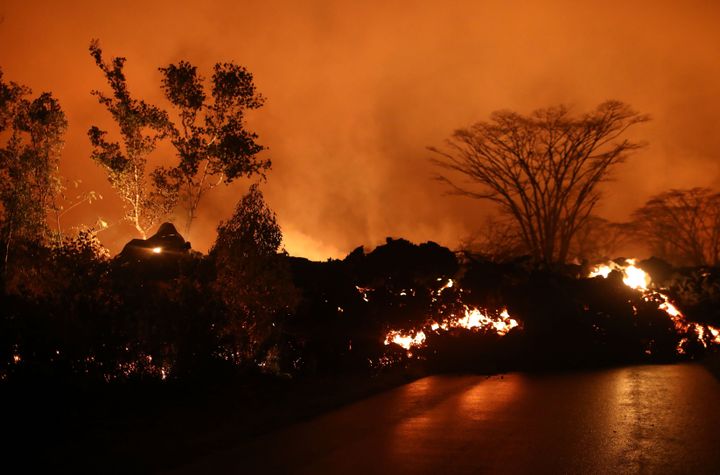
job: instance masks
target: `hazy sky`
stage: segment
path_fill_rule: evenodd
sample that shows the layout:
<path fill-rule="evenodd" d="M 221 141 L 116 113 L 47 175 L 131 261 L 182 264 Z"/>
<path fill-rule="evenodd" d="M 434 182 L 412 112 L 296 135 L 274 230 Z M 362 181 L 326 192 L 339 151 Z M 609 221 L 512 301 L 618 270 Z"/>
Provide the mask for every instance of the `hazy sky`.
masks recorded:
<path fill-rule="evenodd" d="M 650 146 L 616 169 L 598 214 L 609 219 L 624 220 L 652 194 L 670 187 L 718 186 L 720 179 L 720 2 L 504 1 L 421 2 L 379 1 L 131 1 L 117 2 L 4 0 L 0 5 L 0 62 L 5 78 L 28 85 L 37 93 L 50 90 L 60 99 L 70 122 L 61 170 L 69 178 L 82 180 L 82 189 L 100 191 L 105 200 L 75 209 L 65 224 L 93 223 L 99 216 L 112 224 L 121 216 L 120 205 L 99 167 L 92 163 L 86 131 L 93 124 L 110 127 L 108 114 L 89 93 L 107 86 L 86 50 L 91 39 L 99 37 L 106 56 L 125 56 L 131 93 L 163 107 L 158 67 L 184 59 L 196 64 L 207 77 L 216 61 L 235 61 L 253 71 L 259 91 L 267 98 L 266 106 L 249 116 L 249 127 L 258 133 L 274 166 L 262 188 L 283 229 L 289 253 L 315 258 L 340 257 L 359 245 L 373 246 L 389 235 L 419 241 L 434 240 L 450 247 L 481 225 L 493 206 L 461 197 L 444 195 L 442 186 L 434 181 L 427 146 L 438 145 L 455 129 L 488 117 L 493 110 L 510 109 L 525 113 L 562 102 L 580 113 L 607 99 L 623 100 L 654 119 L 636 129 L 633 138 L 647 140 Z M 205 250 L 212 243 L 218 221 L 227 218 L 248 184 L 243 182 L 208 195 L 189 239 L 197 250 Z M 99 235 L 114 252 L 134 235 L 131 226 L 117 225 Z M 171 162 L 171 152 L 161 149 L 152 163 Z"/>

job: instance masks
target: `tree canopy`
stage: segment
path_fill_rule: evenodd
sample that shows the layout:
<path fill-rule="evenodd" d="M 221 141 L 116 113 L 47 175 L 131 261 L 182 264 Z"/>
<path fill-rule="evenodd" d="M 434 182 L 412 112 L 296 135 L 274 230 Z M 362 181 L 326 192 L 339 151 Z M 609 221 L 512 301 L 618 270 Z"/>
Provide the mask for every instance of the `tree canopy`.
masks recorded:
<path fill-rule="evenodd" d="M 720 194 L 708 188 L 693 188 L 691 189 L 672 189 L 653 196 L 640 208 L 633 213 L 634 227 L 650 246 L 651 250 L 656 256 L 678 265 L 720 265 Z"/>
<path fill-rule="evenodd" d="M 97 65 L 103 73 L 112 91 L 111 96 L 98 90 L 91 92 L 109 112 L 119 128 L 121 141 L 112 141 L 107 138 L 108 133 L 96 126 L 89 128 L 88 135 L 93 148 L 92 159 L 107 171 L 109 181 L 122 200 L 125 212 L 124 218 L 145 238 L 149 230 L 173 209 L 177 200 L 177 188 L 158 174 L 152 174 L 152 183 L 148 184 L 147 163 L 148 157 L 156 148 L 160 140 L 167 136 L 170 130 L 170 122 L 166 112 L 141 100 L 133 98 L 129 91 L 124 70 L 125 58 L 117 57 L 108 62 L 104 61 L 103 54 L 98 41 L 94 40 L 90 46 L 90 53 Z"/>
<path fill-rule="evenodd" d="M 47 215 L 56 203 L 56 195 L 60 187 L 58 171 L 59 156 L 64 143 L 64 135 L 67 128 L 67 119 L 58 101 L 49 93 L 45 92 L 34 98 L 28 97 L 33 93 L 30 89 L 11 81 L 5 83 L 0 69 L 0 131 L 4 140 L 0 146 L 0 226 L 1 238 L 5 246 L 4 255 L 6 264 L 12 242 L 19 240 L 42 241 L 48 237 Z"/>
<path fill-rule="evenodd" d="M 246 129 L 245 115 L 248 110 L 260 108 L 265 100 L 256 90 L 252 74 L 244 67 L 231 63 L 215 63 L 211 82 L 210 98 L 205 90 L 204 79 L 193 65 L 184 61 L 159 69 L 163 76 L 162 87 L 167 99 L 175 108 L 179 116 L 179 122 L 171 124 L 170 135 L 179 160 L 175 167 L 164 169 L 160 172 L 166 181 L 175 183 L 180 192 L 180 203 L 185 209 L 185 233 L 189 232 L 200 202 L 207 191 L 224 182 L 229 182 L 241 176 L 251 177 L 256 174 L 262 174 L 271 167 L 270 160 L 258 158 L 257 154 L 265 148 L 256 142 L 258 135 Z"/>
<path fill-rule="evenodd" d="M 548 264 L 566 261 L 574 234 L 585 224 L 600 197 L 599 185 L 614 166 L 625 160 L 629 153 L 643 145 L 622 137 L 633 125 L 649 120 L 647 116 L 638 113 L 625 104 L 617 101 L 609 101 L 599 105 L 595 110 L 577 117 L 572 116 L 568 108 L 560 106 L 537 110 L 527 116 L 515 112 L 501 111 L 493 113 L 490 119 L 458 130 L 448 139 L 446 148 L 429 148 L 439 157 L 433 160 L 439 166 L 465 179 L 463 183 L 457 182 L 457 176 L 442 175 L 437 178 L 449 185 L 454 192 L 474 198 L 490 200 L 498 204 L 502 212 L 516 221 L 524 245 L 538 261 Z"/>
<path fill-rule="evenodd" d="M 285 316 L 292 311 L 297 299 L 289 270 L 279 251 L 282 241 L 282 234 L 274 213 L 269 209 L 256 183 L 239 202 L 231 218 L 219 225 L 217 239 L 210 252 L 217 274 L 214 288 L 227 309 L 227 319 L 225 336 L 229 347 L 235 348 L 234 357 L 247 361 L 261 354 L 262 344 L 267 344 L 273 331 L 277 331 Z"/>

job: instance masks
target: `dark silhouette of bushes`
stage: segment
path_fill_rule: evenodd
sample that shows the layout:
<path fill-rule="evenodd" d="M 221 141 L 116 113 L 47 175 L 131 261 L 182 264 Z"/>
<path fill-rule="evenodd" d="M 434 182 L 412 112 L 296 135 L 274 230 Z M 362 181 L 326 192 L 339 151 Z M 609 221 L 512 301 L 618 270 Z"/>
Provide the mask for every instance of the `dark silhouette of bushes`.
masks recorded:
<path fill-rule="evenodd" d="M 699 356 L 709 351 L 692 337 L 682 346 L 686 354 L 678 356 L 677 347 L 684 336 L 654 301 L 627 287 L 617 271 L 604 278 L 577 278 L 584 272 L 572 266 L 559 270 L 535 269 L 523 258 L 503 264 L 465 258 L 461 264 L 451 251 L 432 243 L 416 245 L 404 240 L 391 240 L 367 254 L 361 247 L 342 260 L 315 262 L 269 251 L 253 265 L 233 261 L 233 243 L 206 256 L 191 251 L 153 255 L 137 260 L 121 255 L 110 260 L 89 231 L 52 248 L 30 241 L 16 244 L 12 265 L 3 269 L 2 316 L 0 320 L 0 378 L 9 381 L 57 380 L 86 383 L 210 379 L 260 372 L 296 377 L 360 372 L 369 375 L 389 367 L 421 367 L 434 371 L 504 371 L 514 369 L 575 368 L 634 362 L 670 361 Z M 657 259 L 640 263 L 691 320 L 718 325 L 720 274 L 716 268 L 676 269 Z M 461 329 L 427 333 L 425 345 L 409 351 L 383 341 L 388 330 L 423 329 L 429 319 L 464 311 L 464 305 L 493 310 L 505 307 L 522 325 L 503 336 L 491 331 Z M 452 277 L 454 285 L 438 292 Z M 256 284 L 272 290 L 260 294 Z M 232 279 L 242 270 L 244 278 Z"/>

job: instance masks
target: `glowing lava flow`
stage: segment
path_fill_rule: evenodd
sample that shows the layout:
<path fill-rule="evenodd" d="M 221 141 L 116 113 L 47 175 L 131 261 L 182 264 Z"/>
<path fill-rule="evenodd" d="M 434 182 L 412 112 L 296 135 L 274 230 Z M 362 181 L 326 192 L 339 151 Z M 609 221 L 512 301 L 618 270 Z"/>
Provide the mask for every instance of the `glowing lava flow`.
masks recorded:
<path fill-rule="evenodd" d="M 429 333 L 437 333 L 449 331 L 453 329 L 464 329 L 478 331 L 491 331 L 499 335 L 503 336 L 513 329 L 519 326 L 518 321 L 511 317 L 505 308 L 493 315 L 474 307 L 470 308 L 466 305 L 462 305 L 463 311 L 460 316 L 451 313 L 439 320 L 433 319 L 428 320 L 422 328 L 408 331 L 391 330 L 387 333 L 384 341 L 384 345 L 396 344 L 407 350 L 424 346 Z M 434 292 L 433 303 L 447 289 L 451 288 L 456 284 L 450 279 Z M 365 300 L 366 294 L 362 288 L 357 288 Z"/>
<path fill-rule="evenodd" d="M 600 276 L 606 278 L 614 271 L 620 272 L 624 285 L 640 293 L 644 301 L 657 303 L 657 308 L 663 311 L 672 322 L 675 329 L 679 334 L 687 335 L 682 337 L 675 349 L 680 355 L 685 353 L 685 346 L 688 342 L 688 337 L 694 334 L 697 341 L 705 347 L 712 344 L 720 345 L 720 329 L 711 326 L 689 321 L 671 300 L 669 296 L 654 288 L 650 275 L 638 266 L 636 259 L 628 259 L 620 264 L 613 262 L 596 266 L 589 274 L 589 278 Z M 412 349 L 425 346 L 429 335 L 461 328 L 476 331 L 487 331 L 502 336 L 520 325 L 517 320 L 511 317 L 506 309 L 492 314 L 486 311 L 462 305 L 462 312 L 445 314 L 439 319 L 430 319 L 423 325 L 410 331 L 391 330 L 386 333 L 384 345 L 395 344 L 407 350 L 410 357 Z M 443 292 L 457 285 L 450 279 L 433 292 L 432 301 L 436 303 Z M 357 287 L 365 302 L 369 301 L 367 293 L 373 289 Z M 407 292 L 403 290 L 399 296 L 406 296 Z M 457 288 L 458 293 L 462 294 L 463 289 Z"/>
<path fill-rule="evenodd" d="M 388 345 L 391 343 L 397 344 L 407 350 L 411 348 L 423 345 L 426 339 L 426 334 L 422 331 L 418 331 L 413 334 L 411 333 L 405 333 L 398 331 L 390 331 L 386 336 L 384 344 Z"/>
<path fill-rule="evenodd" d="M 672 321 L 676 330 L 680 332 L 687 333 L 692 330 L 697 336 L 698 341 L 706 348 L 708 343 L 720 344 L 720 329 L 707 325 L 703 325 L 693 322 L 689 322 L 679 309 L 674 305 L 666 294 L 650 288 L 652 281 L 649 275 L 643 270 L 636 266 L 636 259 L 626 259 L 624 265 L 613 262 L 596 266 L 589 274 L 589 278 L 600 276 L 606 278 L 613 270 L 622 273 L 624 285 L 640 292 L 645 301 L 655 301 L 660 302 L 658 308 L 666 313 Z M 681 354 L 685 352 L 683 348 L 688 338 L 682 338 L 677 347 L 677 352 Z"/>
<path fill-rule="evenodd" d="M 464 315 L 459 317 L 452 315 L 439 322 L 430 319 L 423 329 L 405 332 L 392 330 L 386 334 L 385 345 L 394 343 L 409 351 L 412 347 L 419 347 L 424 345 L 426 340 L 426 331 L 435 333 L 454 329 L 483 330 L 490 330 L 501 336 L 507 334 L 510 330 L 519 326 L 518 320 L 512 319 L 505 308 L 495 316 L 491 316 L 476 308 L 470 308 L 464 305 Z"/>

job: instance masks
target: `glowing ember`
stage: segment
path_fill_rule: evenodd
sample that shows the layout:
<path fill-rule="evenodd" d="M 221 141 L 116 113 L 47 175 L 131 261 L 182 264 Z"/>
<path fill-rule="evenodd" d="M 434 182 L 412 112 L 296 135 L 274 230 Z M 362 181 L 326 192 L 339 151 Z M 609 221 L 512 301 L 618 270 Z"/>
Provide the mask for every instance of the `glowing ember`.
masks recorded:
<path fill-rule="evenodd" d="M 711 333 L 713 337 L 714 338 L 710 341 L 715 344 L 720 344 L 720 329 L 710 326 L 707 327 L 710 333 Z"/>
<path fill-rule="evenodd" d="M 357 291 L 361 294 L 362 298 L 365 302 L 369 302 L 368 293 L 369 292 L 374 289 L 370 288 L 368 288 L 357 286 L 356 286 Z"/>
<path fill-rule="evenodd" d="M 678 343 L 676 350 L 678 354 L 682 355 L 686 353 L 684 347 L 688 340 L 687 338 L 682 338 Z"/>
<path fill-rule="evenodd" d="M 453 279 L 448 279 L 448 282 L 442 287 L 438 290 L 438 294 L 442 293 L 445 289 L 452 288 L 454 284 L 454 283 Z"/>
<path fill-rule="evenodd" d="M 456 320 L 451 320 L 450 327 L 470 329 L 481 328 L 493 328 L 497 334 L 504 335 L 510 330 L 518 326 L 517 321 L 511 318 L 505 308 L 497 317 L 491 317 L 476 308 L 470 309 L 465 307 L 465 316 Z"/>

